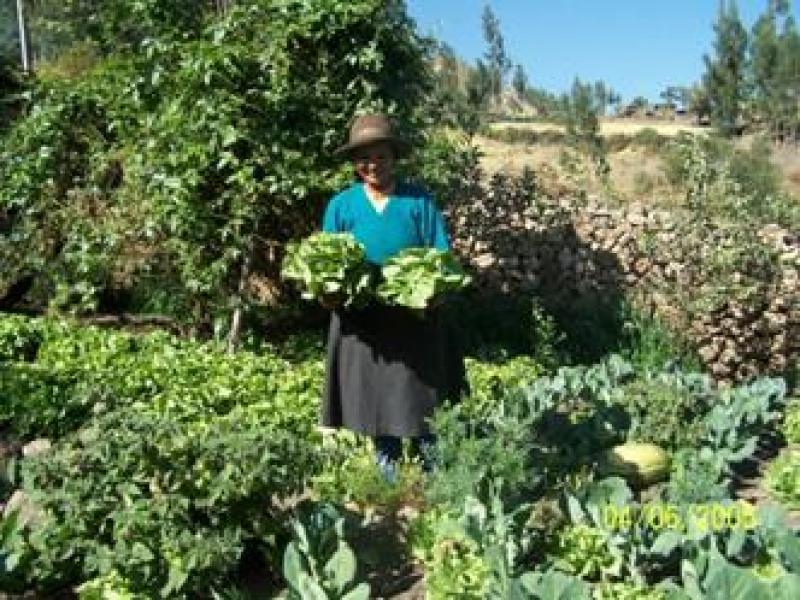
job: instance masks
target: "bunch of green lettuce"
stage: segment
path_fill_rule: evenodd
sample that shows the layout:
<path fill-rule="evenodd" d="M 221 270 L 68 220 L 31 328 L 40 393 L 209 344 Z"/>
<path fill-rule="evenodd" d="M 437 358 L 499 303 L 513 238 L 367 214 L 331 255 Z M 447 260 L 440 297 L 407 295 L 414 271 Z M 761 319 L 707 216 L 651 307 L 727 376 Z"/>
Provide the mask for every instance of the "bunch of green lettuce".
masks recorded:
<path fill-rule="evenodd" d="M 470 283 L 470 277 L 464 273 L 457 261 L 451 253 L 433 248 L 410 248 L 402 251 L 388 260 L 382 268 L 383 281 L 376 289 L 376 295 L 385 303 L 421 310 L 428 307 L 432 299 L 445 293 L 459 291 Z"/>
<path fill-rule="evenodd" d="M 371 271 L 365 259 L 364 247 L 349 233 L 316 232 L 298 242 L 289 242 L 286 247 L 286 252 L 282 266 L 281 275 L 283 279 L 294 281 L 301 290 L 302 298 L 309 299 L 329 297 L 347 306 L 364 302 L 368 298 L 371 287 Z"/>

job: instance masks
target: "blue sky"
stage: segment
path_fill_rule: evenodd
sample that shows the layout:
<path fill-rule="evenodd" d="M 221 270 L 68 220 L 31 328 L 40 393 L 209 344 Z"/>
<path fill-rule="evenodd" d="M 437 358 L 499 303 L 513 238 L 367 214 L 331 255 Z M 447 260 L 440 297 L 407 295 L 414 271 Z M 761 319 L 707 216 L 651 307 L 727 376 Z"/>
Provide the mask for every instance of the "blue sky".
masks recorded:
<path fill-rule="evenodd" d="M 500 22 L 507 53 L 513 62 L 522 64 L 532 85 L 559 93 L 568 90 L 575 76 L 591 81 L 602 79 L 628 101 L 639 94 L 655 102 L 667 84 L 688 85 L 700 79 L 703 71 L 703 55 L 712 52 L 713 28 L 719 5 L 718 0 L 488 0 Z M 406 0 L 409 12 L 416 22 L 420 32 L 430 34 L 450 44 L 458 55 L 472 63 L 485 52 L 480 15 L 487 0 Z M 740 16 L 748 29 L 767 5 L 767 0 L 739 0 L 737 4 Z M 792 14 L 797 18 L 800 13 L 800 0 L 791 0 Z"/>

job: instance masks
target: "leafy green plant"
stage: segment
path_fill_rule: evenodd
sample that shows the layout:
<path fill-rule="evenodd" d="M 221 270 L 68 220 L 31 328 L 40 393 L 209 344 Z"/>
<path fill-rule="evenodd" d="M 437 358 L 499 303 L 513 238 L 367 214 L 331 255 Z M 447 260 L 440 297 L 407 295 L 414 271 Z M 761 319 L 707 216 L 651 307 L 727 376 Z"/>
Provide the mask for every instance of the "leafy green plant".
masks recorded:
<path fill-rule="evenodd" d="M 460 291 L 470 283 L 470 277 L 463 272 L 452 253 L 431 248 L 410 248 L 401 251 L 386 261 L 382 268 L 383 282 L 376 288 L 376 296 L 386 303 L 421 310 L 426 309 L 433 299 L 444 294 Z"/>
<path fill-rule="evenodd" d="M 796 450 L 786 450 L 773 460 L 767 468 L 765 481 L 768 488 L 775 496 L 788 506 L 792 508 L 800 508 L 800 453 Z"/>
<path fill-rule="evenodd" d="M 614 558 L 607 546 L 606 536 L 602 530 L 585 524 L 578 524 L 568 526 L 558 533 L 556 543 L 550 550 L 549 556 L 556 568 L 567 573 L 596 580 L 602 577 L 606 571 L 614 567 Z"/>
<path fill-rule="evenodd" d="M 349 233 L 339 233 L 317 232 L 299 242 L 290 242 L 287 246 L 281 274 L 284 279 L 296 282 L 301 287 L 303 299 L 318 299 L 328 297 L 337 297 L 346 306 L 363 303 L 371 286 L 371 272 L 367 265 L 363 246 Z"/>
<path fill-rule="evenodd" d="M 716 501 L 730 496 L 729 482 L 726 476 L 726 463 L 722 458 L 707 450 L 698 450 L 694 448 L 684 448 L 673 454 L 672 469 L 668 483 L 664 493 L 667 500 L 673 504 L 680 505 Z"/>
<path fill-rule="evenodd" d="M 396 463 L 396 477 L 390 482 L 376 463 L 374 446 L 369 439 L 345 430 L 339 430 L 335 434 L 326 436 L 322 443 L 323 464 L 318 473 L 314 475 L 311 481 L 311 490 L 315 496 L 324 501 L 342 504 L 353 502 L 368 511 L 376 511 L 392 513 L 404 504 L 418 504 L 422 483 L 422 470 L 418 460 L 405 456 Z"/>
<path fill-rule="evenodd" d="M 116 572 L 112 572 L 102 576 L 97 577 L 78 586 L 76 590 L 78 595 L 79 600 L 143 600 L 147 597 L 130 591 L 128 583 Z"/>
<path fill-rule="evenodd" d="M 625 582 L 603 582 L 594 586 L 592 592 L 592 600 L 666 600 L 666 593 L 662 590 L 653 587 L 643 586 Z"/>
<path fill-rule="evenodd" d="M 218 418 L 198 416 L 196 421 L 183 421 L 144 411 L 115 411 L 101 417 L 78 434 L 62 440 L 48 455 L 20 462 L 19 486 L 48 517 L 28 529 L 13 549 L 22 555 L 24 568 L 17 576 L 31 586 L 45 590 L 115 571 L 129 583 L 131 591 L 152 596 L 177 596 L 221 583 L 235 567 L 247 540 L 256 540 L 268 547 L 281 529 L 283 519 L 279 510 L 264 499 L 285 497 L 300 491 L 319 464 L 311 433 L 286 428 L 277 405 L 263 405 L 263 412 L 227 414 Z"/>
<path fill-rule="evenodd" d="M 673 450 L 687 446 L 698 446 L 706 432 L 704 418 L 713 406 L 715 398 L 710 379 L 701 375 L 686 374 L 679 371 L 672 373 L 663 373 L 655 375 L 646 375 L 631 382 L 623 388 L 624 398 L 622 404 L 633 420 L 627 435 L 628 439 L 643 442 L 652 442 Z"/>
<path fill-rule="evenodd" d="M 487 415 L 496 409 L 501 400 L 515 389 L 527 386 L 543 373 L 543 366 L 535 359 L 524 355 L 504 360 L 494 361 L 482 361 L 471 358 L 466 358 L 466 369 L 470 392 L 469 397 L 462 401 L 472 417 L 477 419 L 482 415 Z"/>
<path fill-rule="evenodd" d="M 430 559 L 426 564 L 426 583 L 428 597 L 432 600 L 443 600 L 456 596 L 471 600 L 480 600 L 485 598 L 485 587 L 489 570 L 477 544 L 462 533 L 455 531 L 449 537 L 443 536 L 433 546 Z"/>
<path fill-rule="evenodd" d="M 246 414 L 257 412 L 259 406 L 273 402 L 288 403 L 280 413 L 286 426 L 292 428 L 301 423 L 309 424 L 315 421 L 324 369 L 320 356 L 313 353 L 286 354 L 292 361 L 277 356 L 272 348 L 265 346 L 262 355 L 244 351 L 231 356 L 214 345 L 183 341 L 164 332 L 155 332 L 139 336 L 91 327 L 78 327 L 66 321 L 52 320 L 20 320 L 0 318 L 5 340 L 36 340 L 36 362 L 1 362 L 0 393 L 6 401 L 0 406 L 0 422 L 21 437 L 57 437 L 77 429 L 93 415 L 136 404 L 138 409 L 184 420 L 229 413 Z"/>
<path fill-rule="evenodd" d="M 356 556 L 345 540 L 345 521 L 333 504 L 321 504 L 314 507 L 292 523 L 294 538 L 286 548 L 283 563 L 283 573 L 289 586 L 289 597 L 298 600 L 368 600 L 370 592 L 370 585 L 356 582 L 357 563 Z"/>
<path fill-rule="evenodd" d="M 20 565 L 21 553 L 14 549 L 18 542 L 18 537 L 22 532 L 22 525 L 20 521 L 18 511 L 10 511 L 8 515 L 4 516 L 0 516 L 0 588 L 10 591 L 22 591 L 19 579 L 14 573 Z"/>
<path fill-rule="evenodd" d="M 412 553 L 425 564 L 427 589 L 433 598 L 450 598 L 454 595 L 469 598 L 515 598 L 521 591 L 519 577 L 523 560 L 535 544 L 535 537 L 528 525 L 529 505 L 522 503 L 509 511 L 504 504 L 501 495 L 502 481 L 496 480 L 490 484 L 489 500 L 485 503 L 469 495 L 458 509 L 433 508 L 431 512 L 418 517 L 414 530 Z"/>
<path fill-rule="evenodd" d="M 784 418 L 782 426 L 782 432 L 788 443 L 800 444 L 800 402 L 794 401 L 787 406 L 784 414 Z"/>

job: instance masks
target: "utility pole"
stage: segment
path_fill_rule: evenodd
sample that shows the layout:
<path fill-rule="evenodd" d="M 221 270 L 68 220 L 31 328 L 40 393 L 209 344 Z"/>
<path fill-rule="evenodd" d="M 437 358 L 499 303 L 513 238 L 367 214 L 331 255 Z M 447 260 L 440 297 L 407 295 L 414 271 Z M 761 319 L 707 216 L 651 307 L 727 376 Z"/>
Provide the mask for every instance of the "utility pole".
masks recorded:
<path fill-rule="evenodd" d="M 23 9 L 23 0 L 16 0 L 16 5 L 18 20 L 18 32 L 21 56 L 22 70 L 27 73 L 30 69 L 29 60 L 29 56 L 27 34 L 25 20 Z"/>

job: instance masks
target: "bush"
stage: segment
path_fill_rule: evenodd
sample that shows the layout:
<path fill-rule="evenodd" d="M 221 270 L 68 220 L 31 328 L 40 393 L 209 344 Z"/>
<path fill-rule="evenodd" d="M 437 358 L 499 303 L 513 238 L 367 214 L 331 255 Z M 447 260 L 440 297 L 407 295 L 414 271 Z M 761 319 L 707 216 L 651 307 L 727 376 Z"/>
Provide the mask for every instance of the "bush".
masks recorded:
<path fill-rule="evenodd" d="M 0 210 L 10 213 L 9 225 L 0 236 L 0 288 L 32 274 L 37 279 L 29 300 L 84 311 L 94 310 L 102 290 L 115 286 L 130 288 L 154 273 L 162 275 L 161 286 L 175 291 L 171 306 L 181 320 L 205 321 L 239 303 L 240 275 L 253 258 L 269 254 L 260 241 L 271 245 L 307 234 L 315 227 L 323 201 L 352 178 L 349 167 L 333 157 L 354 112 L 382 108 L 390 111 L 414 142 L 424 142 L 424 104 L 430 81 L 424 50 L 401 3 L 372 0 L 329 3 L 324 10 L 314 3 L 258 1 L 234 5 L 225 17 L 177 38 L 154 27 L 165 9 L 157 2 L 134 3 L 148 14 L 139 23 L 156 31 L 142 40 L 137 52 L 107 56 L 93 68 L 70 80 L 52 79 L 40 84 L 34 95 L 33 110 L 13 127 L 0 150 Z M 184 1 L 172 8 L 193 19 L 200 11 L 186 15 Z"/>
<path fill-rule="evenodd" d="M 776 222 L 794 228 L 800 221 L 800 209 L 796 208 L 797 203 L 787 196 L 781 188 L 781 177 L 779 169 L 770 160 L 771 148 L 767 140 L 756 138 L 749 149 L 736 149 L 730 141 L 720 137 L 707 136 L 701 137 L 681 132 L 669 147 L 665 157 L 665 173 L 669 181 L 679 189 L 685 190 L 687 203 L 690 208 L 702 213 L 741 220 L 742 211 L 759 223 Z"/>

